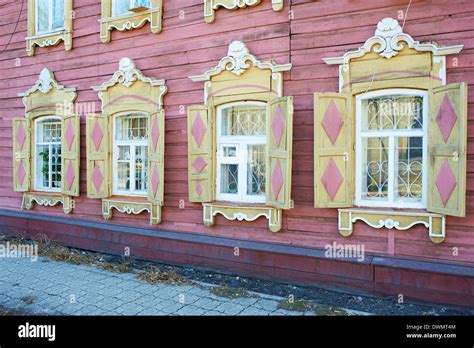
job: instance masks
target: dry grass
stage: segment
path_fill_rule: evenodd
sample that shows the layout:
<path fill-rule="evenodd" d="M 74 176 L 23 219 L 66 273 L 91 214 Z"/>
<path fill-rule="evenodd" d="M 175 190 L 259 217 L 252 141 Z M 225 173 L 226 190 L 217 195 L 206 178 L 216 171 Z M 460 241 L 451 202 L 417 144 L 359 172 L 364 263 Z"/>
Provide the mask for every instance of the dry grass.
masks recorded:
<path fill-rule="evenodd" d="M 223 287 L 212 287 L 210 291 L 214 294 L 214 295 L 231 299 L 244 298 L 250 298 L 255 297 L 249 293 L 245 289 L 241 288 L 232 288 L 225 286 L 221 286 Z"/>
<path fill-rule="evenodd" d="M 120 273 L 134 273 L 134 270 L 132 266 L 132 262 L 129 260 L 123 260 L 122 262 L 118 263 L 99 262 L 95 264 L 97 267 L 105 270 Z"/>
<path fill-rule="evenodd" d="M 307 301 L 302 299 L 300 300 L 292 300 L 286 299 L 288 300 L 282 301 L 279 303 L 278 308 L 279 308 L 291 311 L 305 312 L 311 310 L 312 308 L 312 304 Z"/>
<path fill-rule="evenodd" d="M 163 284 L 180 285 L 187 285 L 191 284 L 190 282 L 177 273 L 173 271 L 168 271 L 166 272 L 161 270 L 157 267 L 151 266 L 148 270 L 139 272 L 136 277 L 151 284 L 155 284 L 159 283 Z"/>

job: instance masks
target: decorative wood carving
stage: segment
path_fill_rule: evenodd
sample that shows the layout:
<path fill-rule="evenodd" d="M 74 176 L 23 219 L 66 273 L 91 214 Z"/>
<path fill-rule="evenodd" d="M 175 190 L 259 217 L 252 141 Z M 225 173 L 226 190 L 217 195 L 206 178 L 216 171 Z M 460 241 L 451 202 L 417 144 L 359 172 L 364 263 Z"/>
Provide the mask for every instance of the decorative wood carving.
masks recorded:
<path fill-rule="evenodd" d="M 55 194 L 34 192 L 26 192 L 23 196 L 24 203 L 25 207 L 29 210 L 33 208 L 34 204 L 35 203 L 41 206 L 51 206 L 49 207 L 55 206 L 62 203 L 64 213 L 68 214 L 72 212 L 74 205 L 74 201 L 72 197 L 64 195 L 59 194 Z"/>
<path fill-rule="evenodd" d="M 113 16 L 112 6 L 113 0 L 102 0 L 102 12 L 101 19 L 99 20 L 101 28 L 100 33 L 101 40 L 104 44 L 110 42 L 111 38 L 111 31 L 114 30 L 125 31 L 143 27 L 148 21 L 151 26 L 151 31 L 154 33 L 160 33 L 162 29 L 162 15 L 163 9 L 162 4 L 162 0 L 151 0 L 151 8 L 136 12 L 132 12 L 120 15 Z"/>
<path fill-rule="evenodd" d="M 41 47 L 54 46 L 58 44 L 62 41 L 64 42 L 65 50 L 68 51 L 72 49 L 72 34 L 73 26 L 72 22 L 73 18 L 73 0 L 64 0 L 64 29 L 60 31 L 56 31 L 43 34 L 37 34 L 36 29 L 36 0 L 28 0 L 28 19 L 26 43 L 26 51 L 28 56 L 34 56 L 34 47 L 37 46 Z"/>
<path fill-rule="evenodd" d="M 245 206 L 225 204 L 221 204 L 216 202 L 217 203 L 203 203 L 203 220 L 205 225 L 209 227 L 213 226 L 215 221 L 215 217 L 218 213 L 229 220 L 248 221 L 253 221 L 261 217 L 266 217 L 269 221 L 269 227 L 272 232 L 280 232 L 282 225 L 282 210 L 273 207 L 263 206 Z"/>
<path fill-rule="evenodd" d="M 444 241 L 445 237 L 445 219 L 444 215 L 421 212 L 380 211 L 376 210 L 351 209 L 338 209 L 339 223 L 339 233 L 344 236 L 351 236 L 353 229 L 353 222 L 361 221 L 373 228 L 380 229 L 380 228 L 395 229 L 402 231 L 407 230 L 416 225 L 421 224 L 427 228 L 429 232 L 429 237 L 433 243 L 440 243 Z"/>
<path fill-rule="evenodd" d="M 250 7 L 256 6 L 261 3 L 261 0 L 204 0 L 204 15 L 206 23 L 212 23 L 215 19 L 215 12 L 219 7 L 223 7 L 230 10 L 233 10 L 241 8 Z M 274 11 L 281 11 L 283 8 L 283 0 L 272 0 L 272 7 Z"/>
<path fill-rule="evenodd" d="M 159 206 L 146 201 L 141 202 L 137 201 L 130 201 L 115 199 L 102 199 L 102 209 L 103 217 L 108 220 L 112 218 L 112 214 L 113 208 L 121 213 L 137 215 L 147 211 L 150 215 L 150 225 L 155 225 L 161 223 L 161 210 Z"/>

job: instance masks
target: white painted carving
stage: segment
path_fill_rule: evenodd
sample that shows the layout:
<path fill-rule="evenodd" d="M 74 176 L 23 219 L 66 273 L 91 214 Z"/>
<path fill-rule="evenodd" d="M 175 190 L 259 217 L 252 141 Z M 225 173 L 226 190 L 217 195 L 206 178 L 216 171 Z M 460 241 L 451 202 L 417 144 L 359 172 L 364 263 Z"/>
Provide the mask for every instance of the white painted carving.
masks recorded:
<path fill-rule="evenodd" d="M 322 59 L 328 64 L 338 64 L 336 65 L 347 64 L 352 59 L 361 57 L 372 51 L 379 54 L 383 58 L 389 59 L 395 56 L 406 47 L 414 49 L 421 52 L 431 52 L 436 56 L 442 56 L 459 53 L 462 49 L 464 45 L 457 45 L 444 47 L 440 47 L 434 43 L 423 43 L 416 41 L 408 34 L 404 33 L 397 20 L 390 18 L 385 18 L 378 23 L 374 36 L 370 38 L 358 50 L 346 52 L 342 57 L 326 58 Z"/>
<path fill-rule="evenodd" d="M 54 73 L 50 70 L 46 68 L 43 68 L 39 76 L 39 78 L 33 86 L 24 93 L 19 93 L 18 96 L 27 97 L 33 93 L 38 91 L 43 94 L 47 94 L 49 92 L 54 89 L 59 90 L 63 90 L 67 92 L 75 92 L 77 88 L 66 88 L 62 85 L 61 85 L 55 80 Z"/>
<path fill-rule="evenodd" d="M 208 71 L 204 75 L 191 76 L 190 79 L 195 82 L 204 81 L 209 81 L 211 77 L 219 74 L 224 71 L 229 71 L 235 75 L 240 76 L 253 66 L 262 69 L 270 69 L 273 73 L 291 70 L 292 64 L 279 64 L 269 61 L 259 61 L 254 55 L 250 54 L 248 49 L 244 43 L 240 41 L 233 41 L 229 46 L 228 55 L 222 58 L 218 64 L 218 65 Z"/>

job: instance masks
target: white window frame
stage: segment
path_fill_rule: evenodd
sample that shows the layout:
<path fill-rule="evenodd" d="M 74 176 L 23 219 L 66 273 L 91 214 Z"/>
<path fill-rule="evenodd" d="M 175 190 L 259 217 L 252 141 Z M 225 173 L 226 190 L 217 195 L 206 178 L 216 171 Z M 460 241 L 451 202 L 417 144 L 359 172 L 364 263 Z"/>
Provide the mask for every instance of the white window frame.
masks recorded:
<path fill-rule="evenodd" d="M 63 16 L 64 21 L 63 19 L 63 26 L 58 28 L 52 29 L 54 13 L 53 15 L 53 0 L 48 0 L 49 9 L 48 12 L 48 29 L 45 31 L 39 31 L 39 23 L 38 19 L 39 13 L 39 1 L 37 0 L 35 3 L 36 8 L 35 9 L 35 25 L 36 35 L 40 35 L 58 32 L 64 31 L 65 29 L 65 23 L 66 19 L 63 12 L 62 16 Z M 66 3 L 64 3 L 65 9 L 66 7 Z"/>
<path fill-rule="evenodd" d="M 413 89 L 385 89 L 366 93 L 356 96 L 356 145 L 355 149 L 356 155 L 356 190 L 355 205 L 362 207 L 382 207 L 401 208 L 424 209 L 427 207 L 427 179 L 428 157 L 427 153 L 428 149 L 428 92 L 423 90 Z M 362 131 L 363 119 L 362 100 L 378 97 L 391 96 L 393 95 L 418 96 L 423 98 L 423 130 L 405 130 L 379 131 L 375 130 L 367 131 Z M 422 180 L 423 184 L 422 191 L 422 198 L 420 202 L 406 201 L 396 201 L 394 196 L 395 190 L 396 169 L 395 166 L 395 136 L 401 136 L 414 137 L 418 136 L 423 138 L 423 167 Z M 388 188 L 388 201 L 374 199 L 368 200 L 362 198 L 362 174 L 363 170 L 362 166 L 364 150 L 363 145 L 363 139 L 371 137 L 385 137 L 389 139 L 389 158 L 388 169 L 389 175 Z"/>
<path fill-rule="evenodd" d="M 121 13 L 116 13 L 116 2 L 121 0 L 112 0 L 112 17 L 119 17 L 125 15 L 129 15 L 133 13 L 134 12 L 129 11 Z M 128 0 L 130 4 L 129 7 L 129 9 L 136 7 L 135 2 L 138 0 Z M 151 4 L 151 0 L 150 1 L 150 9 L 152 5 Z"/>
<path fill-rule="evenodd" d="M 148 163 L 150 154 L 148 147 L 148 138 L 145 140 L 116 140 L 116 130 L 118 118 L 123 117 L 132 116 L 130 115 L 137 116 L 135 115 L 146 117 L 148 130 L 149 130 L 149 116 L 147 113 L 141 112 L 123 112 L 125 113 L 120 113 L 113 116 L 113 130 L 112 139 L 113 153 L 112 160 L 113 194 L 116 195 L 126 196 L 147 197 L 147 190 L 143 191 L 137 191 L 135 187 L 136 161 L 136 155 L 135 148 L 138 146 L 146 146 L 148 151 L 148 157 L 146 162 L 144 165 L 148 167 Z M 118 145 L 123 146 L 130 146 L 130 190 L 118 190 Z M 149 136 L 149 131 L 148 132 L 147 136 Z"/>
<path fill-rule="evenodd" d="M 34 185 L 34 189 L 38 191 L 51 192 L 61 192 L 62 188 L 52 188 L 52 163 L 51 158 L 52 150 L 52 146 L 58 144 L 62 147 L 61 141 L 57 142 L 44 142 L 40 143 L 37 141 L 39 128 L 38 125 L 41 123 L 49 121 L 59 121 L 61 124 L 61 117 L 57 116 L 42 116 L 34 120 L 34 135 L 33 156 Z M 37 149 L 38 145 L 49 145 L 49 151 L 50 157 L 48 158 L 49 168 L 49 187 L 44 187 L 39 185 L 39 179 L 37 173 Z M 61 148 L 60 163 L 62 159 L 62 150 Z"/>
<path fill-rule="evenodd" d="M 216 153 L 216 196 L 217 200 L 239 203 L 249 203 L 262 204 L 266 202 L 266 195 L 247 195 L 247 179 L 248 145 L 267 145 L 266 134 L 262 136 L 226 136 L 222 135 L 222 112 L 224 109 L 236 106 L 264 106 L 266 111 L 266 117 L 268 117 L 268 112 L 267 103 L 259 101 L 247 101 L 243 102 L 236 102 L 224 104 L 217 107 L 217 112 Z M 238 164 L 238 193 L 234 194 L 220 193 L 221 183 L 221 164 Z M 224 157 L 223 147 L 234 146 L 237 148 L 237 157 Z"/>

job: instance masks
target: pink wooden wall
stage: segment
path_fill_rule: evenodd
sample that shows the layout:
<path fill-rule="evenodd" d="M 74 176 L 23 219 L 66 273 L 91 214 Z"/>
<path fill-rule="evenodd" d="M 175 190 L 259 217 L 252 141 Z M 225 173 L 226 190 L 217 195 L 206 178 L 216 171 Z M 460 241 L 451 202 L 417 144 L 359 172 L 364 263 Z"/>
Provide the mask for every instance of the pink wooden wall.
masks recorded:
<path fill-rule="evenodd" d="M 448 58 L 447 83 L 465 81 L 469 82 L 469 118 L 467 218 L 447 218 L 447 238 L 443 244 L 435 245 L 429 239 L 426 229 L 418 227 L 407 231 L 374 230 L 360 223 L 356 224 L 351 238 L 342 238 L 337 231 L 337 209 L 313 209 L 313 93 L 324 91 L 336 92 L 338 84 L 338 67 L 325 65 L 321 58 L 337 56 L 358 47 L 373 34 L 378 21 L 385 17 L 397 18 L 406 11 L 408 1 L 390 0 L 319 0 L 286 0 L 283 12 L 273 12 L 269 0 L 256 7 L 236 11 L 218 10 L 214 24 L 204 23 L 202 0 L 164 0 L 164 20 L 162 34 L 152 34 L 148 26 L 128 32 L 113 32 L 110 44 L 101 44 L 99 36 L 100 0 L 74 0 L 75 15 L 72 51 L 66 52 L 61 44 L 54 48 L 37 48 L 35 56 L 27 58 L 25 50 L 26 22 L 26 2 L 15 33 L 11 38 L 21 6 L 20 1 L 0 0 L 0 56 L 0 209 L 20 210 L 21 194 L 12 192 L 12 117 L 23 115 L 23 105 L 17 93 L 25 91 L 36 81 L 43 66 L 51 69 L 60 83 L 78 89 L 77 103 L 95 103 L 95 111 L 100 111 L 100 101 L 91 87 L 107 81 L 117 69 L 120 57 L 129 56 L 146 75 L 166 80 L 169 90 L 164 102 L 166 111 L 165 180 L 165 203 L 162 223 L 153 228 L 174 231 L 183 231 L 235 238 L 322 248 L 329 243 L 364 243 L 366 252 L 378 254 L 391 254 L 416 258 L 431 258 L 474 263 L 474 4 L 473 0 L 413 0 L 409 10 L 404 31 L 421 41 L 435 41 L 443 45 L 465 44 L 456 66 Z M 273 59 L 280 63 L 293 63 L 293 69 L 285 75 L 284 94 L 294 96 L 295 110 L 294 121 L 293 190 L 295 209 L 284 213 L 284 226 L 279 234 L 269 232 L 267 220 L 261 219 L 253 223 L 228 221 L 218 216 L 214 228 L 203 227 L 201 205 L 187 203 L 187 158 L 186 109 L 189 104 L 203 103 L 203 84 L 190 81 L 187 76 L 200 74 L 212 67 L 227 53 L 228 44 L 235 39 L 246 43 L 252 53 L 261 59 Z M 70 218 L 103 222 L 100 200 L 86 199 L 85 168 L 85 139 L 82 135 L 81 188 L 82 196 L 76 199 L 76 208 Z M 115 212 L 111 224 L 123 224 L 148 227 L 149 215 L 131 216 Z M 61 208 L 35 207 L 33 212 L 48 215 L 64 216 Z M 185 200 L 185 209 L 179 209 L 180 200 Z M 85 120 L 82 116 L 82 134 L 85 134 Z M 453 255 L 453 247 L 458 248 L 458 256 Z"/>

